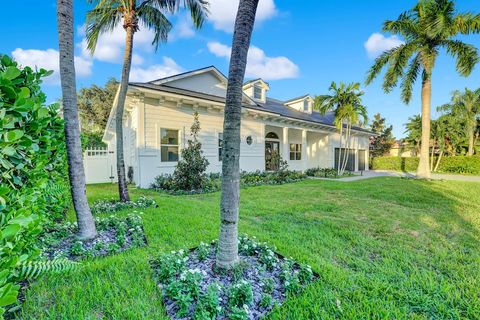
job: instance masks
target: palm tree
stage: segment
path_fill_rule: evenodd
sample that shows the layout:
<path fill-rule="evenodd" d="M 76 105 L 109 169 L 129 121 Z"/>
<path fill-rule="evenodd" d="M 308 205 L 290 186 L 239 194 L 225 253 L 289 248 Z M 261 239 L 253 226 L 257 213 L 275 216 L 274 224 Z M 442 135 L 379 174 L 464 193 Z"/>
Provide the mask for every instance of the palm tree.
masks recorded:
<path fill-rule="evenodd" d="M 454 2 L 449 0 L 422 0 L 412 9 L 401 14 L 397 20 L 384 22 L 383 31 L 402 36 L 406 42 L 385 52 L 378 57 L 368 73 L 366 83 L 370 84 L 379 74 L 383 68 L 388 65 L 384 78 L 383 85 L 384 92 L 388 93 L 396 86 L 399 79 L 401 79 L 401 98 L 407 104 L 411 101 L 412 88 L 420 73 L 422 78 L 422 89 L 421 93 L 422 109 L 422 129 L 420 159 L 417 171 L 417 176 L 423 178 L 430 178 L 429 160 L 431 79 L 434 66 L 441 49 L 446 49 L 447 53 L 456 59 L 456 70 L 463 76 L 468 76 L 479 59 L 477 48 L 456 39 L 456 35 L 463 34 L 478 33 L 480 28 L 480 15 L 474 15 L 470 13 L 457 13 L 454 7 Z"/>
<path fill-rule="evenodd" d="M 73 11 L 73 0 L 57 0 L 57 15 L 59 46 L 59 61 L 62 92 L 63 108 L 63 113 L 65 124 L 65 135 L 69 178 L 71 194 L 77 219 L 79 232 L 78 236 L 82 239 L 89 239 L 94 238 L 97 234 L 94 221 L 86 196 L 86 187 L 81 145 L 79 121 L 77 103 L 74 57 L 74 34 Z"/>
<path fill-rule="evenodd" d="M 243 93 L 242 89 L 246 67 L 248 52 L 258 4 L 259 0 L 240 0 L 236 17 L 230 61 L 227 88 L 223 132 L 222 177 L 220 217 L 221 221 L 220 234 L 216 259 L 216 266 L 222 269 L 231 269 L 238 261 L 238 225 L 240 172 L 239 168 L 241 113 Z"/>
<path fill-rule="evenodd" d="M 159 43 L 167 41 L 169 32 L 172 26 L 165 14 L 168 13 L 172 14 L 178 11 L 181 6 L 188 8 L 196 29 L 201 27 L 208 13 L 208 3 L 204 0 L 94 0 L 98 3 L 92 10 L 87 13 L 86 28 L 87 47 L 93 53 L 96 47 L 97 41 L 100 34 L 110 32 L 121 23 L 126 32 L 126 38 L 122 74 L 116 108 L 116 137 L 117 171 L 120 201 L 128 201 L 129 197 L 126 180 L 123 146 L 123 119 L 124 107 L 128 86 L 129 75 L 131 66 L 134 34 L 142 27 L 154 30 L 154 38 L 152 44 L 157 50 Z"/>
<path fill-rule="evenodd" d="M 451 103 L 442 106 L 436 109 L 439 111 L 446 111 L 464 120 L 465 124 L 466 135 L 468 138 L 468 156 L 472 156 L 474 152 L 475 137 L 477 128 L 477 122 L 480 117 L 480 89 L 474 90 L 469 90 L 467 87 L 464 92 L 454 91 Z"/>
<path fill-rule="evenodd" d="M 351 129 L 353 125 L 365 124 L 367 121 L 367 113 L 366 109 L 361 103 L 361 97 L 363 93 L 360 89 L 360 83 L 351 83 L 347 85 L 342 82 L 338 85 L 333 81 L 329 87 L 329 91 L 332 91 L 332 95 L 324 95 L 316 96 L 314 100 L 314 108 L 322 114 L 333 111 L 334 115 L 334 124 L 340 131 L 340 148 L 338 158 L 338 175 L 343 175 L 348 161 L 350 143 Z M 343 148 L 345 155 L 341 156 Z M 345 147 L 343 147 L 343 140 L 345 140 Z"/>

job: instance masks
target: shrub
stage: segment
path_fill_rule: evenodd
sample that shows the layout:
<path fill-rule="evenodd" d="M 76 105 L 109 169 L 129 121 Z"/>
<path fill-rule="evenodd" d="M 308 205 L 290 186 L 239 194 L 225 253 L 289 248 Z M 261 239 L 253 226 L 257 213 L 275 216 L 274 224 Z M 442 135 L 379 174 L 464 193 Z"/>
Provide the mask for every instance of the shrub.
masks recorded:
<path fill-rule="evenodd" d="M 248 281 L 242 280 L 230 287 L 228 298 L 229 305 L 232 307 L 236 306 L 237 307 L 241 307 L 244 305 L 251 305 L 253 301 L 253 295 L 252 286 Z"/>
<path fill-rule="evenodd" d="M 308 176 L 316 177 L 331 178 L 335 178 L 349 176 L 353 176 L 353 172 L 345 171 L 342 176 L 338 176 L 338 170 L 333 168 L 323 168 L 317 167 L 319 168 L 310 168 L 305 171 L 305 174 Z"/>
<path fill-rule="evenodd" d="M 64 180 L 66 174 L 65 149 L 63 134 L 63 121 L 58 115 L 58 105 L 45 106 L 46 98 L 40 87 L 41 78 L 52 73 L 42 69 L 37 72 L 28 67 L 21 68 L 6 55 L 0 55 L 0 172 L 0 240 L 0 287 L 0 319 L 5 311 L 5 307 L 16 302 L 19 287 L 18 282 L 23 279 L 20 270 L 24 264 L 32 265 L 39 255 L 39 250 L 35 244 L 43 222 L 53 217 L 61 216 L 69 197 L 55 189 L 55 185 Z"/>
<path fill-rule="evenodd" d="M 451 156 L 447 157 L 442 157 L 437 172 L 444 173 L 471 174 L 480 174 L 480 156 L 474 156 L 470 157 L 466 156 Z M 419 158 L 415 157 L 401 158 L 403 157 L 378 157 L 370 159 L 370 168 L 376 170 L 382 170 L 405 171 L 413 172 L 417 169 Z"/>
<path fill-rule="evenodd" d="M 267 185 L 276 185 L 300 181 L 306 178 L 306 175 L 300 172 L 287 170 L 280 170 L 273 172 L 260 171 L 250 172 L 241 171 L 240 182 L 241 187 Z M 203 193 L 219 191 L 221 188 L 221 176 L 217 173 L 213 173 L 204 176 L 202 188 L 197 190 L 189 189 L 182 189 L 176 180 L 174 176 L 166 174 L 162 175 L 156 177 L 154 183 L 152 183 L 151 188 L 160 191 L 164 191 L 173 194 L 188 194 Z"/>
<path fill-rule="evenodd" d="M 142 196 L 137 199 L 138 200 L 123 202 L 115 199 L 111 199 L 107 200 L 106 199 L 95 201 L 91 209 L 93 214 L 102 213 L 110 213 L 126 209 L 134 208 L 137 209 L 144 209 L 149 207 L 156 206 L 156 202 L 151 198 L 146 197 Z"/>
<path fill-rule="evenodd" d="M 200 130 L 200 125 L 198 112 L 194 112 L 194 121 L 190 129 L 192 140 L 188 140 L 188 146 L 181 151 L 181 160 L 179 160 L 173 175 L 173 180 L 177 189 L 184 190 L 199 190 L 203 188 L 205 180 L 205 172 L 209 162 L 203 155 L 203 151 L 201 149 L 201 144 L 198 140 L 198 134 Z"/>

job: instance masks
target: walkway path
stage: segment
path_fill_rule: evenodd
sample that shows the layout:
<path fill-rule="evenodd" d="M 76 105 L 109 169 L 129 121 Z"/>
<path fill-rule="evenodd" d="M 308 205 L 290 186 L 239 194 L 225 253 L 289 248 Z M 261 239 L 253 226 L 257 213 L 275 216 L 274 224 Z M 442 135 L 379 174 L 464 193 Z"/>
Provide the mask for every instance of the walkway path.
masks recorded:
<path fill-rule="evenodd" d="M 326 180 L 347 182 L 360 180 L 377 177 L 397 177 L 416 178 L 415 173 L 405 172 L 401 172 L 378 170 L 371 170 L 369 171 L 364 171 L 363 175 L 359 175 L 351 177 L 341 178 L 335 179 L 315 177 L 314 179 Z M 448 174 L 438 174 L 434 173 L 431 178 L 434 180 L 450 180 L 463 181 L 480 182 L 480 176 L 471 176 Z"/>

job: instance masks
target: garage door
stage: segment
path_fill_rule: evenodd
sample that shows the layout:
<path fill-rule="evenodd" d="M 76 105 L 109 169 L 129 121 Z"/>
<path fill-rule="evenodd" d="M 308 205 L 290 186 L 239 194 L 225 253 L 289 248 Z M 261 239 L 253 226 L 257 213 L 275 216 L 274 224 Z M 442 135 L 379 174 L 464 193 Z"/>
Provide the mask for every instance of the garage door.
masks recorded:
<path fill-rule="evenodd" d="M 364 171 L 366 168 L 365 162 L 366 160 L 366 151 L 364 150 L 358 150 L 358 170 L 360 171 Z"/>
<path fill-rule="evenodd" d="M 345 150 L 347 149 L 342 148 L 341 153 L 341 155 L 340 152 L 340 148 L 335 148 L 335 162 L 334 160 L 335 165 L 335 169 L 338 169 L 339 165 L 338 166 L 339 158 L 339 153 L 340 155 L 340 159 L 340 163 L 343 163 L 345 155 L 345 152 L 348 152 L 348 156 L 347 163 L 345 169 L 349 171 L 355 171 L 355 165 L 356 161 L 355 156 L 355 150 L 351 149 Z"/>

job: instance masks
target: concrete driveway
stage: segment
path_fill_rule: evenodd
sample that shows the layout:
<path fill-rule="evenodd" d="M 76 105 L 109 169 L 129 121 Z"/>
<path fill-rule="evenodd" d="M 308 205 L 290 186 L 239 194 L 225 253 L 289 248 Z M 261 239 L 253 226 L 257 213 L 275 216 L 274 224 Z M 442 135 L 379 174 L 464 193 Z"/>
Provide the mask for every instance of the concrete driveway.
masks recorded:
<path fill-rule="evenodd" d="M 368 171 L 364 171 L 363 175 L 359 175 L 351 177 L 341 178 L 337 179 L 321 178 L 313 178 L 315 179 L 341 181 L 347 182 L 360 180 L 377 177 L 395 177 L 416 178 L 415 173 L 407 172 L 401 172 L 381 170 L 372 170 Z M 480 182 L 480 176 L 472 176 L 449 174 L 442 174 L 432 173 L 431 179 L 436 180 L 452 180 L 461 181 Z"/>

